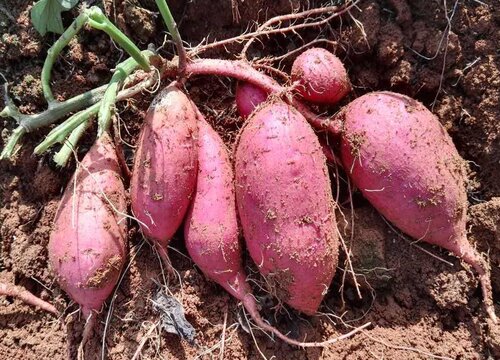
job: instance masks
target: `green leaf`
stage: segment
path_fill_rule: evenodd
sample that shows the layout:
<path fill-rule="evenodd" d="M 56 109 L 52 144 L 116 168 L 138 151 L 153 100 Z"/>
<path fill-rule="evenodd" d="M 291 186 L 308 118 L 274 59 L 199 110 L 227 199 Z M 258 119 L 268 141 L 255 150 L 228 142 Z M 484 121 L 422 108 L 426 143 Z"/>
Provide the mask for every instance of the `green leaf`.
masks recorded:
<path fill-rule="evenodd" d="M 69 10 L 77 4 L 79 0 L 39 0 L 33 7 L 31 11 L 31 20 L 36 30 L 42 35 L 44 35 L 48 32 L 52 32 L 61 34 L 65 31 L 62 23 L 61 12 Z"/>

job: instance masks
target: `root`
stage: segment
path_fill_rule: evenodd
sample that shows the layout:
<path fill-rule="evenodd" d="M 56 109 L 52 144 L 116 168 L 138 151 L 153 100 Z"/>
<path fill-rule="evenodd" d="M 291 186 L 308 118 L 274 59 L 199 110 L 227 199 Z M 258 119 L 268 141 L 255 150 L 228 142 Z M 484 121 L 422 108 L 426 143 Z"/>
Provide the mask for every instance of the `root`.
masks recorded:
<path fill-rule="evenodd" d="M 385 217 L 381 216 L 382 219 L 391 230 L 400 238 L 406 242 L 411 246 L 415 247 L 421 251 L 443 263 L 449 266 L 453 266 L 453 263 L 450 262 L 438 256 L 418 245 L 418 244 L 421 239 L 415 240 L 417 241 L 412 241 L 410 240 L 390 223 Z"/>
<path fill-rule="evenodd" d="M 393 345 L 388 343 L 384 341 L 371 336 L 366 331 L 362 331 L 362 334 L 372 340 L 385 346 L 389 348 L 406 351 L 415 352 L 429 358 L 444 360 L 453 360 L 453 359 L 449 357 L 436 355 L 424 350 L 422 350 L 415 348 L 404 346 Z"/>
<path fill-rule="evenodd" d="M 11 284 L 5 283 L 0 282 L 0 295 L 14 297 L 19 299 L 25 303 L 31 305 L 36 306 L 43 310 L 51 313 L 59 316 L 59 311 L 55 307 L 49 303 L 41 299 L 22 287 Z"/>
<path fill-rule="evenodd" d="M 126 187 L 129 183 L 132 175 L 132 173 L 127 164 L 125 157 L 121 140 L 120 129 L 119 130 L 120 125 L 119 125 L 117 116 L 113 116 L 113 122 L 112 120 L 113 128 L 113 140 L 115 144 L 115 148 L 119 164 L 121 169 L 124 176 L 124 180 Z"/>
<path fill-rule="evenodd" d="M 216 59 L 197 59 L 187 64 L 186 76 L 203 75 L 207 75 L 226 76 L 250 83 L 271 94 L 285 94 L 289 93 L 286 87 L 280 85 L 272 78 L 262 73 L 255 69 L 246 61 L 240 61 Z M 312 111 L 303 103 L 299 100 L 295 99 L 289 99 L 285 96 L 285 100 L 295 107 L 307 120 L 312 126 L 321 131 L 327 131 L 334 136 L 340 136 L 342 127 L 339 121 L 329 119 L 316 114 Z M 162 77 L 169 76 L 175 76 L 177 70 L 174 64 L 169 64 L 163 69 Z"/>
<path fill-rule="evenodd" d="M 240 23 L 241 17 L 240 10 L 239 12 L 238 0 L 231 0 L 231 6 L 233 21 L 233 23 L 238 24 Z"/>
<path fill-rule="evenodd" d="M 228 308 L 226 304 L 224 315 L 223 331 L 222 333 L 221 346 L 220 350 L 219 357 L 220 360 L 224 360 L 224 353 L 225 341 L 227 324 Z"/>
<path fill-rule="evenodd" d="M 470 244 L 468 247 L 462 254 L 458 253 L 457 254 L 461 259 L 473 267 L 476 272 L 477 272 L 483 295 L 483 302 L 486 312 L 488 316 L 494 324 L 498 324 L 498 320 L 495 311 L 493 300 L 493 294 L 491 282 L 491 275 L 489 267 L 487 263 L 473 247 Z"/>
<path fill-rule="evenodd" d="M 370 321 L 361 326 L 354 329 L 348 333 L 335 338 L 320 342 L 303 342 L 292 339 L 282 333 L 274 327 L 266 323 L 261 317 L 258 311 L 254 297 L 250 294 L 246 294 L 242 301 L 245 308 L 248 311 L 252 318 L 261 329 L 273 334 L 279 338 L 283 341 L 291 345 L 304 348 L 309 347 L 325 347 L 332 344 L 336 343 L 342 340 L 346 339 L 359 332 L 371 325 Z"/>
<path fill-rule="evenodd" d="M 147 332 L 143 337 L 136 350 L 131 360 L 135 360 L 139 358 L 141 354 L 141 352 L 144 346 L 149 339 L 154 330 L 158 327 L 159 323 L 158 321 L 151 326 Z"/>
<path fill-rule="evenodd" d="M 337 233 L 340 239 L 341 243 L 343 249 L 346 254 L 346 258 L 345 263 L 346 261 L 347 268 L 349 268 L 348 272 L 350 272 L 354 282 L 357 294 L 360 300 L 361 298 L 362 300 L 362 295 L 360 290 L 360 286 L 357 280 L 357 275 L 354 270 L 351 259 L 352 255 L 351 249 L 347 247 L 347 246 L 339 230 L 337 228 Z M 351 230 L 351 237 L 352 237 L 353 232 L 354 224 L 352 221 Z M 345 277 L 343 277 L 342 290 L 344 287 L 344 283 Z M 351 245 L 352 243 L 353 239 L 351 238 Z M 348 271 L 346 270 L 345 269 L 344 274 Z"/>
<path fill-rule="evenodd" d="M 90 315 L 87 319 L 84 328 L 82 336 L 82 340 L 79 345 L 78 349 L 77 358 L 79 360 L 85 360 L 84 348 L 87 343 L 90 339 L 93 334 L 93 332 L 95 328 L 97 316 L 97 313 L 96 313 L 92 311 Z"/>
<path fill-rule="evenodd" d="M 153 244 L 154 248 L 157 252 L 162 261 L 163 264 L 169 276 L 174 275 L 175 275 L 176 272 L 171 263 L 167 250 L 156 242 Z"/>
<path fill-rule="evenodd" d="M 188 55 L 191 58 L 211 49 L 218 47 L 225 46 L 235 43 L 240 43 L 245 40 L 249 39 L 241 53 L 241 58 L 246 58 L 246 52 L 255 39 L 262 36 L 267 36 L 275 34 L 284 34 L 288 32 L 294 32 L 307 28 L 320 26 L 327 23 L 334 18 L 343 14 L 358 4 L 360 0 L 354 0 L 348 5 L 344 5 L 344 7 L 332 6 L 312 9 L 297 13 L 273 17 L 260 26 L 256 31 L 251 32 L 227 39 L 217 41 L 204 45 L 200 45 L 190 51 Z M 296 20 L 304 18 L 310 18 L 315 15 L 322 15 L 328 13 L 333 13 L 329 16 L 309 23 L 293 24 L 283 28 L 278 28 L 272 27 L 273 24 L 281 25 L 283 22 Z"/>
<path fill-rule="evenodd" d="M 341 7 L 337 6 L 333 6 L 306 10 L 301 12 L 273 17 L 261 25 L 254 33 L 246 34 L 250 38 L 242 49 L 240 56 L 241 59 L 246 59 L 248 50 L 256 38 L 277 33 L 295 32 L 295 31 L 311 27 L 317 27 L 327 23 L 334 18 L 346 13 L 360 1 L 358 0 L 351 2 L 349 5 Z M 292 23 L 288 26 L 283 28 L 278 27 L 284 22 L 290 22 L 303 18 L 307 20 L 308 19 L 315 15 L 321 15 L 332 12 L 330 16 L 308 23 L 296 24 Z M 277 23 L 278 28 L 273 27 Z"/>
<path fill-rule="evenodd" d="M 139 254 L 146 241 L 142 240 L 137 246 L 130 249 L 130 253 L 129 260 L 125 267 L 115 288 L 109 304 L 108 311 L 106 319 L 102 336 L 101 359 L 104 360 L 106 351 L 106 338 L 109 326 L 110 321 L 113 313 L 115 300 L 116 300 L 117 294 L 122 283 L 131 266 L 132 263 Z"/>

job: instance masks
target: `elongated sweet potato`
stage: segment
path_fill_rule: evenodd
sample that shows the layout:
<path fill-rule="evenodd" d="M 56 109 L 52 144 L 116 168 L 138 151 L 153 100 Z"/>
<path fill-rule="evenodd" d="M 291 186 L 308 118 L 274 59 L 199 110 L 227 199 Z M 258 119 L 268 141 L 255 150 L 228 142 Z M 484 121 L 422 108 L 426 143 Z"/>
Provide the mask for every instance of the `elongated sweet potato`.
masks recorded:
<path fill-rule="evenodd" d="M 262 319 L 259 313 L 255 298 L 249 285 L 246 281 L 246 274 L 242 265 L 242 248 L 238 238 L 237 216 L 235 199 L 234 178 L 228 152 L 221 139 L 199 113 L 199 156 L 197 184 L 196 192 L 187 217 L 184 231 L 186 247 L 193 260 L 205 275 L 219 284 L 234 297 L 240 300 L 253 319 L 261 329 L 272 333 L 289 344 L 302 347 L 321 347 L 336 342 L 339 338 L 332 339 L 322 342 L 301 342 L 288 337 Z"/>
<path fill-rule="evenodd" d="M 459 155 L 451 139 L 436 117 L 420 103 L 404 95 L 388 92 L 374 92 L 362 96 L 351 103 L 338 115 L 344 124 L 344 132 L 341 144 L 341 158 L 345 168 L 355 184 L 378 211 L 401 230 L 414 238 L 446 248 L 472 266 L 478 272 L 483 291 L 486 308 L 491 319 L 496 321 L 492 299 L 492 293 L 488 267 L 478 253 L 467 240 L 466 227 L 467 199 L 466 195 L 464 161 Z"/>
<path fill-rule="evenodd" d="M 126 210 L 126 198 L 118 160 L 113 143 L 109 135 L 105 133 L 94 144 L 84 158 L 67 186 L 56 215 L 54 229 L 51 235 L 48 247 L 50 263 L 60 285 L 80 307 L 86 319 L 94 311 L 99 311 L 116 284 L 126 258 L 126 221 L 123 217 Z"/>
<path fill-rule="evenodd" d="M 324 156 L 317 138 L 303 116 L 290 106 L 279 101 L 265 105 L 253 114 L 241 132 L 235 158 L 236 192 L 238 210 L 246 242 L 250 255 L 279 299 L 305 314 L 315 314 L 329 286 L 337 265 L 338 243 L 332 194 Z"/>
<path fill-rule="evenodd" d="M 157 243 L 164 250 L 171 238 L 180 226 L 186 213 L 196 185 L 197 161 L 197 153 L 196 140 L 198 131 L 196 121 L 196 115 L 187 96 L 175 86 L 171 85 L 156 96 L 149 109 L 140 135 L 134 164 L 130 190 L 133 214 L 140 222 L 142 230 L 147 237 Z"/>
<path fill-rule="evenodd" d="M 198 125 L 199 130 L 198 149 L 198 172 L 196 190 L 185 222 L 184 233 L 186 247 L 192 259 L 208 277 L 218 283 L 234 296 L 240 299 L 238 282 L 245 282 L 245 276 L 242 265 L 242 250 L 238 238 L 238 229 L 234 188 L 234 180 L 232 168 L 226 147 L 219 136 L 201 116 Z"/>

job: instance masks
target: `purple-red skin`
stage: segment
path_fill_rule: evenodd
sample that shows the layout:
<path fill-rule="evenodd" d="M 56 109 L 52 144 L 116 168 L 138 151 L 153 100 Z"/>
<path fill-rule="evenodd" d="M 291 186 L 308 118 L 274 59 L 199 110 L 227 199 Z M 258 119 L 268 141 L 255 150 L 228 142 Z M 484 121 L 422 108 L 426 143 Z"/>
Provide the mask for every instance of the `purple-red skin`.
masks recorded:
<path fill-rule="evenodd" d="M 247 276 L 243 267 L 243 251 L 239 238 L 234 183 L 234 175 L 228 151 L 220 137 L 198 111 L 198 126 L 199 130 L 198 147 L 198 171 L 196 191 L 187 216 L 184 228 L 184 236 L 186 248 L 194 262 L 208 278 L 216 282 L 237 299 L 241 301 L 254 320 L 264 329 L 275 333 L 286 341 L 291 341 L 261 319 L 252 290 L 246 280 Z"/>
<path fill-rule="evenodd" d="M 327 50 L 320 48 L 312 48 L 307 50 L 297 57 L 292 66 L 291 74 L 293 83 L 298 82 L 297 91 L 302 98 L 313 103 L 334 105 L 352 90 L 346 69 L 339 58 Z"/>
<path fill-rule="evenodd" d="M 198 172 L 196 190 L 185 221 L 184 230 L 185 245 L 192 259 L 205 275 L 222 286 L 231 294 L 241 300 L 241 286 L 247 288 L 242 263 L 242 248 L 239 240 L 234 185 L 234 176 L 228 152 L 221 138 L 205 120 L 200 116 L 198 122 Z"/>
<path fill-rule="evenodd" d="M 126 258 L 126 199 L 125 190 L 122 181 L 120 168 L 114 145 L 109 135 L 105 132 L 93 145 L 82 161 L 66 188 L 55 218 L 54 230 L 51 234 L 48 246 L 49 260 L 58 282 L 63 290 L 76 302 L 80 304 L 83 315 L 87 318 L 93 311 L 99 311 L 105 301 L 109 296 L 117 282 Z"/>
<path fill-rule="evenodd" d="M 170 85 L 157 95 L 148 110 L 138 142 L 130 188 L 131 203 L 134 216 L 138 219 L 144 235 L 165 250 L 170 240 L 181 225 L 187 211 L 196 185 L 197 163 L 197 151 L 196 140 L 198 133 L 196 114 L 187 96 L 174 85 Z"/>
<path fill-rule="evenodd" d="M 341 159 L 345 169 L 364 196 L 379 212 L 402 231 L 416 239 L 440 246 L 450 251 L 474 267 L 480 276 L 488 314 L 494 319 L 489 271 L 480 256 L 467 240 L 466 227 L 467 200 L 466 189 L 466 175 L 464 162 L 446 131 L 435 116 L 419 102 L 401 94 L 389 92 L 373 92 L 360 97 L 346 106 L 338 115 L 344 126 L 341 144 Z"/>
<path fill-rule="evenodd" d="M 241 132 L 235 156 L 236 194 L 238 210 L 248 250 L 253 260 L 279 299 L 297 310 L 309 315 L 316 313 L 334 275 L 338 258 L 338 241 L 334 211 L 334 203 L 324 155 L 314 131 L 299 112 L 283 102 L 273 102 L 260 107 L 250 118 Z"/>
<path fill-rule="evenodd" d="M 258 106 L 262 103 L 266 101 L 268 94 L 263 90 L 259 87 L 250 83 L 241 81 L 237 83 L 236 92 L 236 102 L 238 114 L 243 118 L 247 118 L 254 110 Z"/>
<path fill-rule="evenodd" d="M 234 297 L 240 301 L 258 326 L 263 330 L 270 332 L 289 344 L 302 347 L 322 347 L 337 340 L 307 343 L 291 339 L 264 321 L 260 316 L 255 298 L 249 285 L 246 281 L 246 275 L 242 262 L 242 247 L 239 240 L 234 184 L 234 177 L 228 152 L 221 138 L 204 119 L 199 112 L 199 137 L 198 141 L 199 151 L 198 175 L 196 192 L 185 222 L 184 234 L 186 247 L 192 259 L 207 277 L 219 284 Z"/>

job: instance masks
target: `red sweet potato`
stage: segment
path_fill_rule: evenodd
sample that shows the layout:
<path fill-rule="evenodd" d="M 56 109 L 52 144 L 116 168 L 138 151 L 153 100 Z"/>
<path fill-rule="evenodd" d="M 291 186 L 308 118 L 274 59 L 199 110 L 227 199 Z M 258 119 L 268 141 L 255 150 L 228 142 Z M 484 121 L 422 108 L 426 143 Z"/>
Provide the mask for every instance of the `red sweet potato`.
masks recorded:
<path fill-rule="evenodd" d="M 126 258 L 126 221 L 124 217 L 126 210 L 126 197 L 115 147 L 109 135 L 105 133 L 93 145 L 82 161 L 66 188 L 57 212 L 48 247 L 50 264 L 62 289 L 76 302 L 80 304 L 82 312 L 86 318 L 94 311 L 99 311 L 116 284 Z"/>
<path fill-rule="evenodd" d="M 222 286 L 229 292 L 241 300 L 239 293 L 240 283 L 245 283 L 245 276 L 242 265 L 242 252 L 241 245 L 238 239 L 238 229 L 234 188 L 234 180 L 232 168 L 227 150 L 221 138 L 204 119 L 200 118 L 198 122 L 199 133 L 198 146 L 198 171 L 196 191 L 187 216 L 184 229 L 184 235 L 186 247 L 192 259 L 203 272 L 208 277 Z"/>
<path fill-rule="evenodd" d="M 293 81 L 299 83 L 297 90 L 300 95 L 306 100 L 316 103 L 327 104 L 335 104 L 340 100 L 352 89 L 349 80 L 346 69 L 338 57 L 326 50 L 321 48 L 311 48 L 297 57 L 293 64 L 291 73 Z"/>
<path fill-rule="evenodd" d="M 158 94 L 149 108 L 137 145 L 130 190 L 132 209 L 135 217 L 139 220 L 143 233 L 150 239 L 160 245 L 160 249 L 166 249 L 168 243 L 183 221 L 193 194 L 196 185 L 197 163 L 197 151 L 196 140 L 198 132 L 196 121 L 196 115 L 189 100 L 185 94 L 175 86 L 171 85 Z"/>
<path fill-rule="evenodd" d="M 241 132 L 235 157 L 236 195 L 239 215 L 249 253 L 268 283 L 281 301 L 306 314 L 315 314 L 329 286 L 337 265 L 338 245 L 333 199 L 324 156 L 316 135 L 303 116 L 290 106 L 279 101 L 265 105 L 253 114 Z"/>
<path fill-rule="evenodd" d="M 485 304 L 490 318 L 496 321 L 492 299 L 492 292 L 488 267 L 475 249 L 468 243 L 466 227 L 467 200 L 465 183 L 466 179 L 464 163 L 450 137 L 434 115 L 420 103 L 404 95 L 388 92 L 373 92 L 360 97 L 348 105 L 338 116 L 345 126 L 341 144 L 341 159 L 345 168 L 355 184 L 378 211 L 401 230 L 416 239 L 440 246 L 447 249 L 471 265 L 478 272 L 483 291 Z"/>
<path fill-rule="evenodd" d="M 246 118 L 253 112 L 256 107 L 262 103 L 267 99 L 268 95 L 265 91 L 258 87 L 250 83 L 246 82 L 238 82 L 236 90 L 236 102 L 238 113 L 241 117 Z"/>

